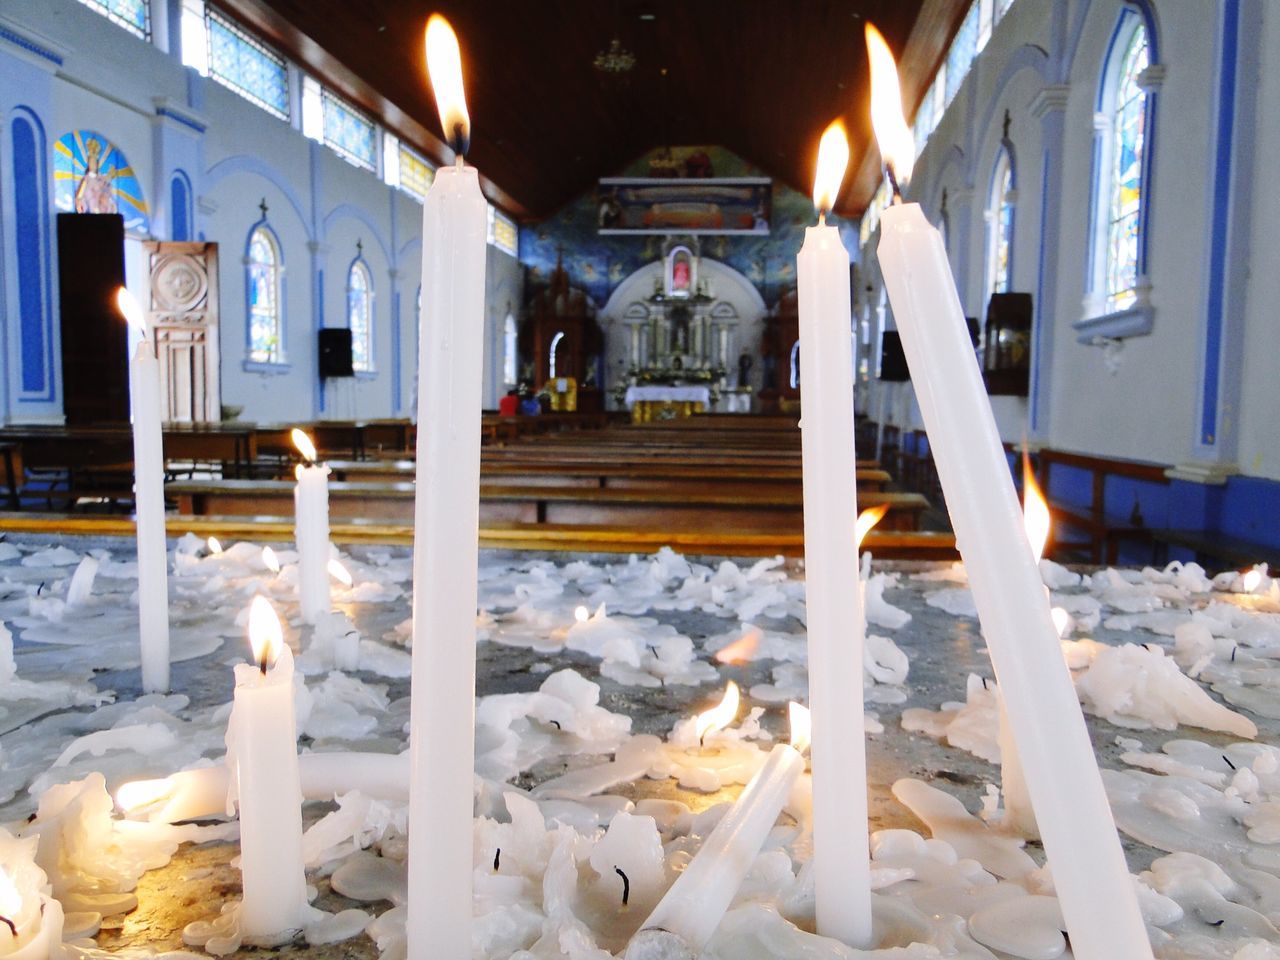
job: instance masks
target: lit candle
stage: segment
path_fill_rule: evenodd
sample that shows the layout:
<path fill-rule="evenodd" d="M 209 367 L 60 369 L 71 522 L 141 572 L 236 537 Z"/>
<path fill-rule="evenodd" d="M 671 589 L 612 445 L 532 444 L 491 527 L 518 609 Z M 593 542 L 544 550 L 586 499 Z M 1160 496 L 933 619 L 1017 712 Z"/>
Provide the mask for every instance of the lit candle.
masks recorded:
<path fill-rule="evenodd" d="M 1027 537 L 1012 479 L 971 345 L 943 242 L 918 205 L 902 203 L 899 198 L 882 214 L 878 260 L 894 313 L 957 539 L 998 680 L 1075 956 L 1081 960 L 1139 960 L 1153 956 L 1073 684 L 1063 659 L 1038 568 Z M 872 120 L 890 176 L 905 182 L 913 159 L 913 140 L 902 114 L 895 65 L 883 38 L 868 24 L 867 37 L 872 73 Z"/>
<path fill-rule="evenodd" d="M 806 765 L 802 753 L 808 741 L 809 711 L 794 702 L 790 705 L 791 745 L 778 744 L 727 814 L 723 817 L 629 943 L 625 956 L 634 960 L 671 960 L 696 956 L 709 941 L 751 867 Z"/>
<path fill-rule="evenodd" d="M 228 799 L 235 798 L 239 809 L 243 901 L 240 908 L 240 928 L 246 938 L 271 943 L 283 942 L 303 925 L 307 905 L 302 842 L 302 802 L 294 708 L 294 671 L 292 653 L 284 643 L 279 619 L 268 600 L 256 595 L 250 608 L 249 633 L 255 663 L 236 664 L 234 700 L 227 732 L 227 758 L 231 787 Z"/>
<path fill-rule="evenodd" d="M 849 257 L 836 227 L 825 224 L 825 212 L 835 203 L 850 153 L 843 128 L 837 121 L 826 130 L 820 144 L 813 200 L 821 215 L 817 226 L 808 228 L 797 262 L 802 418 L 806 620 L 808 637 L 809 703 L 813 716 L 813 808 L 815 903 L 817 932 L 857 947 L 869 947 L 872 936 L 862 669 L 865 626 L 859 583 L 856 525 L 856 458 L 854 449 L 852 351 Z"/>
<path fill-rule="evenodd" d="M 15 838 L 0 828 L 0 956 L 8 960 L 47 960 L 51 957 L 63 955 L 62 942 L 64 915 L 60 902 L 49 894 L 49 887 L 45 873 L 35 861 L 37 837 Z"/>
<path fill-rule="evenodd" d="M 122 286 L 116 296 L 121 315 L 142 334 L 130 365 L 131 411 L 134 453 L 136 536 L 139 587 L 138 594 L 142 686 L 145 692 L 168 692 L 170 682 L 170 651 L 164 489 L 165 470 L 162 444 L 160 375 L 158 362 L 140 307 L 128 291 Z"/>
<path fill-rule="evenodd" d="M 469 137 L 459 46 L 448 21 L 435 14 L 428 23 L 425 40 L 428 67 L 445 136 L 457 155 L 456 166 L 439 168 L 424 203 L 422 286 L 419 351 L 410 737 L 411 769 L 407 943 L 410 960 L 471 956 L 475 653 L 478 553 L 478 513 L 487 208 L 475 169 L 462 163 Z"/>
<path fill-rule="evenodd" d="M 331 609 L 328 563 L 330 555 L 328 484 L 329 467 L 316 463 L 317 451 L 309 436 L 296 427 L 292 432 L 293 443 L 308 463 L 296 466 L 295 507 L 295 538 L 298 555 L 298 593 L 301 617 L 306 623 L 314 624 Z"/>

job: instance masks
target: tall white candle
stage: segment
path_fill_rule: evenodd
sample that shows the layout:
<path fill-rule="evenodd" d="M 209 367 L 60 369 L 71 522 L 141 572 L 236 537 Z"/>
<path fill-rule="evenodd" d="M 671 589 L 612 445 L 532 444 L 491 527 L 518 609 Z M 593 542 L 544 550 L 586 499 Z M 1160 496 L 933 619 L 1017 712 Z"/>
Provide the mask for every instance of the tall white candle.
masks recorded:
<path fill-rule="evenodd" d="M 1081 960 L 1140 960 L 1153 956 L 1076 694 L 1064 662 L 1003 449 L 981 379 L 941 236 L 927 221 L 919 205 L 898 202 L 882 213 L 878 258 L 901 337 L 949 511 L 993 663 L 1075 956 Z M 872 69 L 872 120 L 887 164 L 905 181 L 913 151 L 911 135 L 902 116 L 896 70 L 884 40 L 868 25 L 867 36 Z"/>
<path fill-rule="evenodd" d="M 427 60 L 445 134 L 458 154 L 458 165 L 439 169 L 424 202 L 414 553 L 410 739 L 411 767 L 407 944 L 411 960 L 471 956 L 475 653 L 477 594 L 481 387 L 483 348 L 487 205 L 479 186 L 477 171 L 460 163 L 469 133 L 458 43 L 446 20 L 433 14 L 426 31 Z"/>
<path fill-rule="evenodd" d="M 805 767 L 803 755 L 810 721 L 808 710 L 794 703 L 790 705 L 793 743 L 777 745 L 726 815 L 722 818 L 631 941 L 625 955 L 630 960 L 672 960 L 697 956 L 709 941 L 746 876 Z"/>
<path fill-rule="evenodd" d="M 294 707 L 294 669 L 291 651 L 283 642 L 279 620 L 267 599 L 256 595 L 251 606 L 249 629 L 255 663 L 236 664 L 234 700 L 227 732 L 227 761 L 231 778 L 231 792 L 238 802 L 241 846 L 240 857 L 244 897 L 240 910 L 241 931 L 247 938 L 273 940 L 303 926 L 307 905 L 302 843 L 302 801 Z"/>
<path fill-rule="evenodd" d="M 330 544 L 328 488 L 329 467 L 316 463 L 316 450 L 309 436 L 297 428 L 292 431 L 293 442 L 308 463 L 298 465 L 295 471 L 295 540 L 298 553 L 298 593 L 301 617 L 306 623 L 315 624 L 332 609 L 328 565 L 331 550 Z"/>
<path fill-rule="evenodd" d="M 120 287 L 117 296 L 118 306 L 124 317 L 142 333 L 130 366 L 131 414 L 134 452 L 136 539 L 139 584 L 138 593 L 142 685 L 145 692 L 168 692 L 170 683 L 170 651 L 164 489 L 164 465 L 161 420 L 162 409 L 159 364 L 141 310 L 127 289 Z"/>
<path fill-rule="evenodd" d="M 857 947 L 868 947 L 872 938 L 862 668 L 865 625 L 860 591 L 855 527 L 857 519 L 849 257 L 836 227 L 825 224 L 825 213 L 817 226 L 808 228 L 797 262 L 801 374 L 806 616 L 808 637 L 809 701 L 813 716 L 813 857 L 817 932 Z M 820 212 L 830 208 L 838 192 L 849 155 L 843 127 L 833 123 L 821 139 L 814 199 Z"/>

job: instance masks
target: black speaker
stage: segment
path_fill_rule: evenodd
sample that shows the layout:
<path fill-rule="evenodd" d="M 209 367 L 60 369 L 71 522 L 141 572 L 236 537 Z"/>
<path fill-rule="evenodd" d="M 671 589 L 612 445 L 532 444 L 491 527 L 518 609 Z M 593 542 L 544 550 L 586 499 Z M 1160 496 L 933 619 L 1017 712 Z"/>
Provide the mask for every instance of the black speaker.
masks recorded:
<path fill-rule="evenodd" d="M 348 328 L 323 328 L 318 331 L 319 357 L 319 374 L 321 379 L 344 377 L 350 377 L 354 375 L 352 355 L 352 331 Z"/>
<path fill-rule="evenodd" d="M 900 334 L 896 331 L 885 331 L 882 335 L 879 375 L 878 380 L 892 382 L 904 382 L 910 379 L 909 370 L 901 342 Z"/>
<path fill-rule="evenodd" d="M 123 218 L 118 214 L 84 214 L 60 213 L 57 217 L 58 270 L 61 340 L 61 360 L 66 424 L 73 425 L 108 422 L 129 422 L 128 340 L 127 326 L 116 305 L 117 290 L 125 283 Z"/>

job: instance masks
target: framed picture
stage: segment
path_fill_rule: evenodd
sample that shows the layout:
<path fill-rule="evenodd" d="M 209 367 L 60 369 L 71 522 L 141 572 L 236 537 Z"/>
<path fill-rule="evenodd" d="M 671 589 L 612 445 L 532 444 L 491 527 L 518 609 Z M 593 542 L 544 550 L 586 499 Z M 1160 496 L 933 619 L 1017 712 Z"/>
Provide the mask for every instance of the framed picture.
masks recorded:
<path fill-rule="evenodd" d="M 768 234 L 770 230 L 772 179 L 751 177 L 686 179 L 654 178 L 603 178 L 599 181 L 598 202 L 598 234 L 603 235 L 689 234 L 696 235 L 715 235 Z"/>

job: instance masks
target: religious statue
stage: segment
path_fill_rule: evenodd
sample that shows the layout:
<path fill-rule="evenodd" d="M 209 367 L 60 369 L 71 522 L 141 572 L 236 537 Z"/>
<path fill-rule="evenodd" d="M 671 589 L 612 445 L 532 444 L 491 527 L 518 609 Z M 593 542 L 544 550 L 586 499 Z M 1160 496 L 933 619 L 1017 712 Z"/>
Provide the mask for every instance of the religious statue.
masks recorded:
<path fill-rule="evenodd" d="M 101 174 L 101 142 L 90 138 L 86 145 L 86 171 L 77 188 L 75 196 L 75 208 L 77 213 L 109 214 L 118 212 L 112 182 L 112 176 Z"/>

